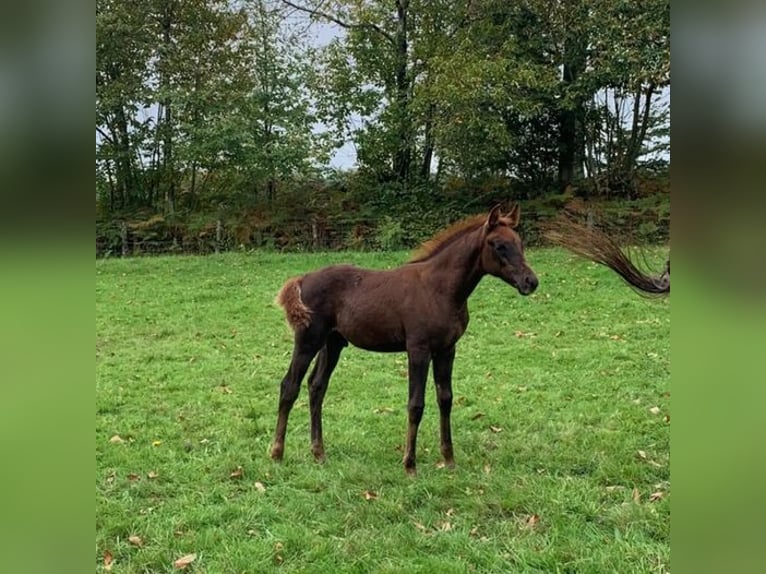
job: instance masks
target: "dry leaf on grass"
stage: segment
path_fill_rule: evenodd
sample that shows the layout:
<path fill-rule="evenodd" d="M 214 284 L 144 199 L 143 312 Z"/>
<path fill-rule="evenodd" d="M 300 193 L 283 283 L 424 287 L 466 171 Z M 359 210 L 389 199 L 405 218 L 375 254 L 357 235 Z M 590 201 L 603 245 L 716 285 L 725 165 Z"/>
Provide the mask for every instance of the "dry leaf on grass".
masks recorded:
<path fill-rule="evenodd" d="M 637 450 L 637 455 L 640 459 L 645 460 L 647 459 L 647 455 L 645 451 L 641 450 Z"/>
<path fill-rule="evenodd" d="M 664 497 L 664 493 L 660 491 L 659 491 L 652 493 L 649 498 L 649 502 L 655 502 L 662 499 Z"/>
<path fill-rule="evenodd" d="M 241 478 L 243 475 L 243 468 L 239 465 L 235 470 L 230 473 L 229 477 L 232 478 Z"/>
<path fill-rule="evenodd" d="M 110 443 L 117 444 L 123 443 L 125 442 L 118 434 L 112 436 L 109 440 Z"/>
<path fill-rule="evenodd" d="M 526 520 L 525 521 L 525 526 L 528 528 L 535 528 L 537 524 L 538 524 L 540 519 L 539 515 L 535 514 L 531 514 L 533 515 L 528 516 Z"/>
<path fill-rule="evenodd" d="M 156 440 L 152 441 L 152 446 L 155 447 L 159 446 L 163 443 L 162 442 L 161 440 Z"/>
<path fill-rule="evenodd" d="M 255 487 L 257 491 L 262 493 L 266 491 L 264 484 L 259 481 L 257 481 L 254 483 L 254 487 Z"/>
<path fill-rule="evenodd" d="M 140 479 L 140 476 L 136 473 L 130 473 L 127 475 L 127 479 L 130 481 L 136 481 Z"/>
<path fill-rule="evenodd" d="M 155 479 L 159 476 L 157 472 L 153 471 L 151 471 L 147 473 L 147 478 L 151 479 Z"/>
<path fill-rule="evenodd" d="M 478 412 L 471 416 L 471 420 L 476 420 L 486 415 L 482 412 Z"/>
<path fill-rule="evenodd" d="M 132 535 L 128 537 L 128 541 L 133 545 L 139 547 L 143 547 L 143 541 L 140 537 L 135 535 Z"/>
<path fill-rule="evenodd" d="M 414 526 L 419 530 L 424 533 L 427 533 L 428 530 L 422 523 L 418 522 L 413 522 Z"/>
<path fill-rule="evenodd" d="M 452 530 L 453 528 L 451 522 L 447 521 L 443 521 L 441 522 L 437 522 L 435 526 L 436 526 L 437 530 L 444 532 L 448 532 Z"/>
<path fill-rule="evenodd" d="M 503 431 L 502 427 L 491 425 L 489 426 L 490 430 L 495 433 L 499 433 Z"/>
<path fill-rule="evenodd" d="M 633 488 L 632 493 L 632 500 L 636 503 L 640 503 L 641 499 L 640 491 L 636 488 Z"/>
<path fill-rule="evenodd" d="M 661 411 L 659 407 L 658 406 L 654 406 L 649 409 L 649 412 L 654 415 L 658 415 Z"/>
<path fill-rule="evenodd" d="M 184 569 L 190 564 L 196 560 L 197 555 L 193 553 L 181 557 L 174 562 L 174 567 L 177 569 Z"/>
<path fill-rule="evenodd" d="M 378 494 L 373 491 L 368 490 L 363 493 L 365 500 L 374 500 L 378 498 Z"/>
<path fill-rule="evenodd" d="M 113 557 L 110 551 L 106 550 L 103 555 L 103 559 L 104 569 L 107 571 L 111 571 L 113 561 Z"/>

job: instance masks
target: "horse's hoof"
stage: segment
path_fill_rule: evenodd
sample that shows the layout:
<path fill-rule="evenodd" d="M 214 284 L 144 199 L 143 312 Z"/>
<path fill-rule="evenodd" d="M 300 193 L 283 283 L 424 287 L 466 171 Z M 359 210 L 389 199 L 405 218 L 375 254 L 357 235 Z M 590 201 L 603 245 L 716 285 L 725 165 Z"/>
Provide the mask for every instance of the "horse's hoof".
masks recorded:
<path fill-rule="evenodd" d="M 417 476 L 417 471 L 415 466 L 411 466 L 413 467 L 405 467 L 405 471 L 408 476 L 413 478 Z"/>
<path fill-rule="evenodd" d="M 273 461 L 280 462 L 283 458 L 283 447 L 276 445 L 271 448 L 270 456 Z"/>
<path fill-rule="evenodd" d="M 314 458 L 316 463 L 319 464 L 324 464 L 326 461 L 326 457 L 324 453 L 323 452 L 321 453 L 314 453 Z"/>

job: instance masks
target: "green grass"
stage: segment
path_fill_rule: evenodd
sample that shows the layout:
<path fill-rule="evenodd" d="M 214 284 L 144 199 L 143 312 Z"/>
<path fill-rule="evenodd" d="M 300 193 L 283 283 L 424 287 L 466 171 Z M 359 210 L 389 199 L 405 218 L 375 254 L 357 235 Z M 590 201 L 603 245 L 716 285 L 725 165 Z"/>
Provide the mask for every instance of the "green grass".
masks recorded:
<path fill-rule="evenodd" d="M 268 456 L 276 414 L 279 382 L 288 364 L 293 337 L 273 299 L 285 278 L 331 263 L 348 262 L 380 269 L 406 261 L 405 253 L 278 254 L 264 253 L 96 261 L 96 571 L 103 571 L 105 551 L 113 556 L 112 572 L 172 572 L 175 559 L 192 552 L 198 556 L 186 571 L 215 573 L 260 572 L 584 572 L 663 572 L 669 570 L 669 357 L 670 301 L 641 299 L 609 271 L 554 249 L 530 250 L 527 258 L 541 280 L 537 293 L 525 299 L 499 280 L 485 277 L 470 301 L 471 323 L 458 348 L 454 372 L 453 432 L 457 470 L 439 468 L 438 409 L 430 390 L 418 440 L 418 478 L 407 478 L 401 464 L 406 421 L 406 356 L 345 349 L 325 400 L 324 435 L 328 459 L 325 465 L 314 464 L 309 448 L 306 385 L 290 418 L 284 462 L 276 465 Z M 129 536 L 140 536 L 142 547 L 128 541 Z"/>

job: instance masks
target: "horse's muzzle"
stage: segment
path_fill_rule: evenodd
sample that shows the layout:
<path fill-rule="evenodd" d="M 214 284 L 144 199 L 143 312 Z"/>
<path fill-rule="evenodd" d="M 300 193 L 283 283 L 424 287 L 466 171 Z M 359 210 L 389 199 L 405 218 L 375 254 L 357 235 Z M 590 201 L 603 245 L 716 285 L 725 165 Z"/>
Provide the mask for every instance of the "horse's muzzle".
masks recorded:
<path fill-rule="evenodd" d="M 518 283 L 517 288 L 520 294 L 524 295 L 528 295 L 534 292 L 538 286 L 539 282 L 536 276 L 532 273 L 524 276 Z"/>

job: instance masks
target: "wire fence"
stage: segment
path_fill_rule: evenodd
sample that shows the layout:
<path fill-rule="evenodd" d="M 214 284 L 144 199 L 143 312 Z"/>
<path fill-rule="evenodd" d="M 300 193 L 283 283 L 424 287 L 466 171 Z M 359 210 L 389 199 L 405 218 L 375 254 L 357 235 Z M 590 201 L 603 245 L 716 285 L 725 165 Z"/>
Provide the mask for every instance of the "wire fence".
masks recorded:
<path fill-rule="evenodd" d="M 402 220 L 384 214 L 376 219 L 346 215 L 335 217 L 312 217 L 273 221 L 261 219 L 227 221 L 223 217 L 190 223 L 170 223 L 158 216 L 145 221 L 97 221 L 96 238 L 96 257 L 123 257 L 168 254 L 209 254 L 237 250 L 263 249 L 281 251 L 395 250 L 412 248 L 452 222 L 446 219 L 416 220 Z M 628 244 L 661 244 L 669 241 L 670 213 L 656 210 L 602 209 L 583 213 L 583 222 L 589 225 L 607 225 L 611 232 L 621 235 Z M 539 212 L 525 210 L 519 230 L 527 246 L 545 245 L 542 225 L 553 216 L 551 211 Z"/>

